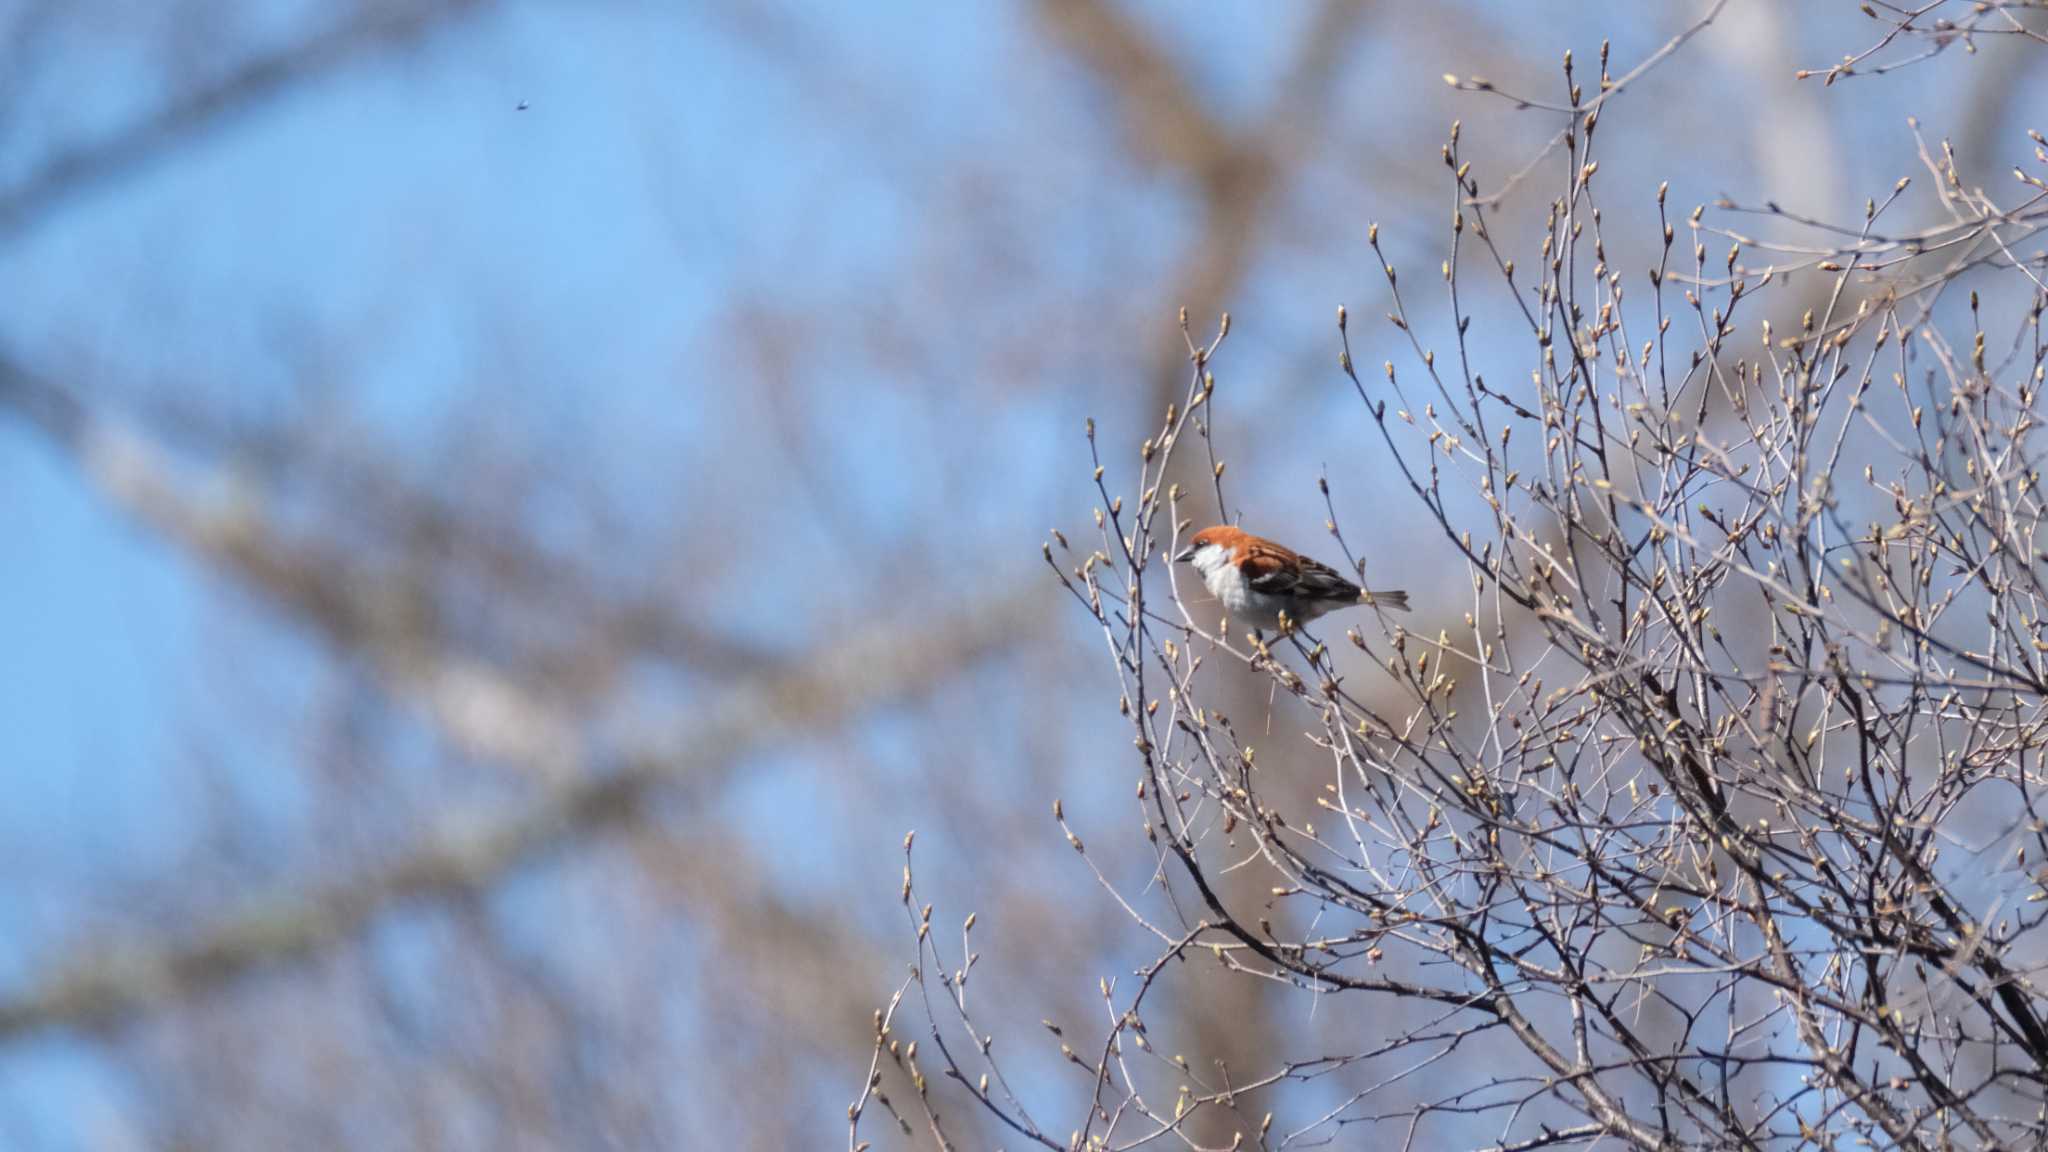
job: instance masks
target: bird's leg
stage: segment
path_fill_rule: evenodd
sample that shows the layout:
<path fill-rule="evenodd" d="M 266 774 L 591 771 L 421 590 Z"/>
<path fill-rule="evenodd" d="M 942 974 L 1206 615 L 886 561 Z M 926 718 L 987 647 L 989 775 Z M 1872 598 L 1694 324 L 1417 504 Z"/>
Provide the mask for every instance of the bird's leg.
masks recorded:
<path fill-rule="evenodd" d="M 1317 660 L 1316 652 L 1321 646 L 1320 642 L 1312 635 L 1298 628 L 1289 632 L 1289 638 L 1295 648 L 1307 659 L 1312 670 L 1315 668 Z"/>

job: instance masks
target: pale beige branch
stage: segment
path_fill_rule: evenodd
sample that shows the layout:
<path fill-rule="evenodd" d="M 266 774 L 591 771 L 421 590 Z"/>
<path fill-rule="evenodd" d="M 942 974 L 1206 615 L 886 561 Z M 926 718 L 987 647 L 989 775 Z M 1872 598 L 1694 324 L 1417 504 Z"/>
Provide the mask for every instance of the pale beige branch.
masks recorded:
<path fill-rule="evenodd" d="M 558 785 L 521 816 L 490 822 L 452 819 L 419 849 L 386 867 L 330 886 L 257 902 L 180 945 L 147 946 L 59 963 L 53 976 L 0 1006 L 0 1037 L 54 1027 L 104 1027 L 224 984 L 253 969 L 301 957 L 350 937 L 385 909 L 405 900 L 447 897 L 485 889 L 512 869 L 567 844 L 637 820 L 650 793 L 660 787 L 688 789 L 754 749 L 847 722 L 869 709 L 946 684 L 979 660 L 1012 647 L 1043 620 L 1045 599 L 1023 592 L 962 615 L 938 618 L 915 630 L 880 629 L 803 661 L 801 670 L 743 685 L 650 740 L 615 771 Z"/>
<path fill-rule="evenodd" d="M 343 650 L 366 660 L 395 700 L 415 710 L 464 753 L 555 781 L 574 775 L 581 741 L 575 717 L 507 672 L 485 661 L 464 655 L 437 641 L 423 590 L 390 573 L 367 568 L 337 548 L 288 535 L 277 527 L 261 493 L 222 477 L 192 478 L 154 441 L 131 427 L 100 417 L 64 391 L 10 361 L 0 360 L 0 403 L 22 415 L 70 452 L 91 482 L 124 511 Z"/>
<path fill-rule="evenodd" d="M 752 749 L 845 722 L 865 709 L 945 683 L 976 661 L 1034 633 L 1045 598 L 1022 591 L 993 599 L 986 607 L 900 629 L 880 629 L 786 665 L 780 674 L 752 676 L 705 708 L 644 726 L 616 761 L 593 766 L 577 718 L 504 668 L 454 652 L 431 625 L 431 613 L 397 580 L 276 527 L 260 488 L 196 470 L 139 430 L 100 415 L 67 390 L 0 356 L 0 412 L 11 412 L 68 452 L 99 492 L 169 541 L 375 670 L 387 693 L 468 752 L 501 760 L 549 783 L 543 798 L 517 818 L 449 821 L 410 856 L 347 881 L 260 900 L 188 940 L 92 951 L 54 966 L 51 977 L 0 1008 L 0 1037 L 62 1026 L 108 1027 L 223 985 L 258 967 L 290 962 L 344 942 L 384 910 L 406 900 L 443 899 L 488 888 L 507 872 L 565 845 L 637 822 L 648 793 L 658 787 L 710 796 L 731 764 Z M 850 936 L 757 890 L 750 895 L 705 881 L 686 883 L 691 910 L 723 933 L 743 914 L 754 925 L 804 926 L 825 938 L 797 950 L 832 955 L 842 969 L 860 964 L 862 953 Z M 727 841 L 719 868 L 728 883 L 749 870 L 742 846 Z M 780 957 L 758 957 L 749 970 L 756 975 L 796 970 Z M 833 991 L 819 986 L 807 1001 L 821 1012 Z"/>

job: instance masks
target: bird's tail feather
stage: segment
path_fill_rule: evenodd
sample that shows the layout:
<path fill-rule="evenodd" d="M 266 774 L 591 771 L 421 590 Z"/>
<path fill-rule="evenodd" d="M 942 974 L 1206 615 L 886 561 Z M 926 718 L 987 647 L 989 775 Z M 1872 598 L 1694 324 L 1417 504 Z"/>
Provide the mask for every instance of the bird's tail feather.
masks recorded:
<path fill-rule="evenodd" d="M 1367 603 L 1399 611 L 1410 611 L 1409 597 L 1407 592 L 1403 590 L 1391 591 L 1362 591 L 1361 599 Z"/>

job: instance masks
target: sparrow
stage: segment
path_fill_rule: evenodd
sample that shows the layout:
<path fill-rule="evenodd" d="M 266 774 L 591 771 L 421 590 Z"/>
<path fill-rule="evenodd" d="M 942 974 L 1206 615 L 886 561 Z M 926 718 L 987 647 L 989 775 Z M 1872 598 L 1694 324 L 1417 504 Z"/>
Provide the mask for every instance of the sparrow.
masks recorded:
<path fill-rule="evenodd" d="M 1331 611 L 1367 602 L 1406 612 L 1409 607 L 1406 591 L 1367 591 L 1324 564 L 1231 525 L 1218 525 L 1197 532 L 1187 547 L 1172 558 L 1177 563 L 1191 563 L 1202 575 L 1205 585 L 1235 621 L 1262 630 L 1282 631 L 1281 616 L 1297 628 Z"/>

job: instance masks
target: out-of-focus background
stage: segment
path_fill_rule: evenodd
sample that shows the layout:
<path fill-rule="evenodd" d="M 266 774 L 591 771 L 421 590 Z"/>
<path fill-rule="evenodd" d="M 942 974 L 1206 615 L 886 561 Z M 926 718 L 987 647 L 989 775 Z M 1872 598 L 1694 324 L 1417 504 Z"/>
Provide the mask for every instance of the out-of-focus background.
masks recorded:
<path fill-rule="evenodd" d="M 1558 101 L 1564 50 L 1628 71 L 1708 11 L 1698 2 L 1176 4 L 1111 0 L 932 5 L 500 0 L 0 0 L 0 1071 L 0 1149 L 798 1148 L 842 1143 L 879 1007 L 915 955 L 899 892 L 903 833 L 918 830 L 919 887 L 949 925 L 976 911 L 983 1023 L 1009 1029 L 1022 1090 L 1055 1116 L 1084 1099 L 1037 1020 L 1101 1024 L 1096 980 L 1124 973 L 1151 942 L 1100 889 L 1049 817 L 1053 798 L 1125 881 L 1151 867 L 1128 795 L 1138 775 L 1099 646 L 1038 555 L 1050 527 L 1085 535 L 1095 503 L 1083 424 L 1093 416 L 1114 483 L 1188 370 L 1177 308 L 1206 336 L 1229 309 L 1215 413 L 1228 494 L 1249 527 L 1313 546 L 1325 519 L 1317 476 L 1376 574 L 1414 589 L 1426 631 L 1452 560 L 1396 498 L 1336 358 L 1335 305 L 1349 305 L 1363 363 L 1398 355 L 1367 223 L 1416 285 L 1410 315 L 1431 316 L 1453 192 L 1438 151 L 1455 117 L 1489 187 L 1537 156 L 1558 118 L 1444 84 L 1447 72 Z M 1679 214 L 1722 196 L 1850 222 L 1917 164 L 1909 114 L 1983 183 L 2008 172 L 2048 86 L 2012 37 L 1960 45 L 1883 81 L 1796 82 L 1882 34 L 1853 4 L 1740 0 L 1603 113 L 1602 178 L 1618 266 L 1647 266 L 1660 179 Z M 1150 1007 L 1153 1038 L 1197 1060 L 1258 1062 L 1366 1020 L 1241 981 Z M 1506 247 L 1540 223 L 1544 190 L 1495 216 Z M 955 1135 L 980 1148 L 997 1137 L 963 1112 Z M 1493 378 L 1527 379 L 1506 353 Z"/>

